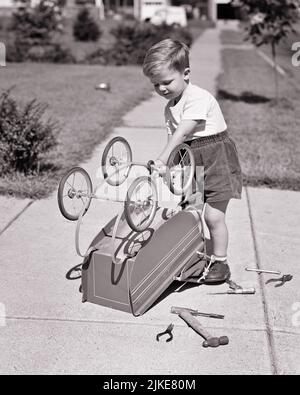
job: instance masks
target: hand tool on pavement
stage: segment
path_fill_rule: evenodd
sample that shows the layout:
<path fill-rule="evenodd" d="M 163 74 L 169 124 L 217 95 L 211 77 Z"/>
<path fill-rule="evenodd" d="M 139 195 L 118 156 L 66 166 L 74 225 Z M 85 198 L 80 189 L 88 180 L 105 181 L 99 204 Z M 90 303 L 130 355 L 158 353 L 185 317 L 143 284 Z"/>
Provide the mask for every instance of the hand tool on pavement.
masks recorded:
<path fill-rule="evenodd" d="M 267 284 L 273 282 L 280 282 L 274 286 L 276 287 L 279 287 L 283 285 L 284 285 L 285 282 L 290 281 L 292 280 L 293 276 L 289 274 L 286 274 L 279 278 L 275 279 L 270 279 L 265 283 Z"/>
<path fill-rule="evenodd" d="M 210 334 L 200 323 L 192 314 L 189 310 L 190 309 L 180 308 L 179 311 L 178 316 L 184 320 L 193 330 L 199 334 L 205 339 L 203 343 L 202 344 L 203 347 L 217 347 L 221 345 L 225 345 L 229 343 L 229 340 L 227 336 L 215 337 Z M 177 313 L 174 309 L 174 313 L 177 314 Z"/>
<path fill-rule="evenodd" d="M 255 294 L 256 291 L 255 288 L 251 287 L 252 288 L 248 288 L 234 289 L 236 290 L 230 289 L 224 292 L 209 293 L 209 295 L 216 295 L 233 294 Z"/>
<path fill-rule="evenodd" d="M 231 289 L 226 292 L 228 294 L 255 294 L 255 288 L 251 287 L 249 288 L 245 288 L 237 289 L 233 290 Z"/>
<path fill-rule="evenodd" d="M 225 293 L 228 294 L 254 294 L 255 292 L 255 288 L 251 287 L 252 288 L 244 288 L 236 283 L 232 280 L 229 278 L 226 282 L 229 286 L 230 289 Z"/>
<path fill-rule="evenodd" d="M 242 289 L 242 286 L 239 285 L 229 278 L 229 279 L 226 280 L 226 282 L 229 286 L 229 288 L 233 290 Z"/>
<path fill-rule="evenodd" d="M 247 271 L 251 271 L 261 273 L 266 273 L 279 275 L 282 273 L 279 271 L 267 270 L 263 269 L 247 268 L 244 269 Z"/>
<path fill-rule="evenodd" d="M 251 287 L 252 288 L 244 288 L 236 283 L 232 280 L 230 278 L 226 280 L 226 282 L 229 286 L 230 289 L 225 292 L 210 293 L 210 295 L 214 295 L 233 294 L 255 294 L 255 288 Z"/>
<path fill-rule="evenodd" d="M 166 339 L 166 342 L 168 342 L 172 340 L 173 338 L 172 329 L 173 331 L 174 325 L 175 324 L 171 323 L 164 332 L 162 332 L 158 334 L 157 333 L 156 340 L 159 341 L 159 338 L 164 335 L 167 334 L 169 335 L 169 338 Z"/>
<path fill-rule="evenodd" d="M 172 306 L 171 309 L 171 313 L 179 315 L 178 314 L 183 311 L 187 311 L 193 315 L 194 316 L 200 316 L 207 317 L 211 318 L 224 319 L 224 315 L 217 314 L 211 313 L 207 313 L 199 312 L 199 311 L 188 308 L 179 307 L 175 306 Z"/>

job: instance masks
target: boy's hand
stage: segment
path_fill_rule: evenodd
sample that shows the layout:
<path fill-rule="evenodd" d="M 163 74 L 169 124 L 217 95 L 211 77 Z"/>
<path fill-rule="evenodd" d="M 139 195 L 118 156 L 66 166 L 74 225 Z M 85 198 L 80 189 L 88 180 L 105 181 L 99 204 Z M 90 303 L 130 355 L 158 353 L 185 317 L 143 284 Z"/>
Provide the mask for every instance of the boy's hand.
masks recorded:
<path fill-rule="evenodd" d="M 166 174 L 167 168 L 167 167 L 164 162 L 159 159 L 156 159 L 154 162 L 154 166 L 157 171 L 158 171 L 159 175 L 163 175 Z"/>

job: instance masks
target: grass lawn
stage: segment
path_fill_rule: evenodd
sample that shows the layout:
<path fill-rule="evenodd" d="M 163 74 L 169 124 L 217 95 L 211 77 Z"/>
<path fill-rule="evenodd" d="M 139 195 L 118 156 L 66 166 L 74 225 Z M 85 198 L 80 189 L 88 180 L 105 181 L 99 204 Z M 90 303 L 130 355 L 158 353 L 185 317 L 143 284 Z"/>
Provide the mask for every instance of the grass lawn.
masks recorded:
<path fill-rule="evenodd" d="M 279 74 L 279 99 L 277 105 L 274 100 L 275 88 L 273 69 L 257 54 L 255 49 L 246 50 L 238 49 L 224 49 L 222 53 L 223 63 L 223 72 L 219 79 L 218 86 L 219 90 L 218 94 L 221 107 L 225 115 L 229 130 L 237 144 L 243 170 L 245 185 L 273 187 L 283 189 L 300 190 L 300 117 L 300 90 L 299 84 L 292 71 L 283 77 Z M 240 33 L 232 31 L 223 31 L 222 36 L 222 44 L 245 44 Z"/>
<path fill-rule="evenodd" d="M 41 102 L 48 104 L 47 116 L 58 121 L 61 126 L 58 148 L 47 155 L 46 161 L 40 169 L 40 174 L 26 177 L 20 173 L 9 177 L 0 176 L 0 194 L 8 194 L 20 197 L 39 198 L 47 197 L 56 187 L 63 173 L 71 167 L 77 165 L 90 157 L 95 146 L 101 142 L 116 126 L 121 124 L 122 118 L 125 114 L 142 100 L 150 96 L 153 87 L 142 74 L 141 67 L 135 66 L 124 66 L 120 67 L 91 65 L 63 65 L 36 63 L 8 63 L 6 68 L 0 68 L 0 87 L 1 92 L 13 86 L 12 96 L 22 104 L 34 98 Z M 100 23 L 103 34 L 98 42 L 81 42 L 75 41 L 72 34 L 73 19 L 66 19 L 65 32 L 61 39 L 64 45 L 69 48 L 78 61 L 82 61 L 86 55 L 100 46 L 108 48 L 112 45 L 114 39 L 110 33 L 111 28 L 115 26 L 120 22 L 109 20 Z M 5 28 L 9 23 L 9 19 L 3 16 L 0 20 L 0 41 L 6 43 L 12 40 L 12 32 L 8 32 Z M 192 21 L 189 27 L 191 34 L 195 38 L 203 32 L 205 26 Z M 111 86 L 110 94 L 93 88 L 101 82 L 109 82 Z"/>
<path fill-rule="evenodd" d="M 283 68 L 286 73 L 300 86 L 300 67 L 296 67 L 292 65 L 292 56 L 296 52 L 292 50 L 292 46 L 294 42 L 300 42 L 300 23 L 299 23 L 295 25 L 294 24 L 295 32 L 284 38 L 277 47 L 276 50 L 277 56 L 276 54 L 277 61 L 281 68 Z M 265 53 L 271 58 L 272 57 L 271 52 L 270 46 L 264 46 L 260 49 Z M 299 60 L 299 55 L 298 58 Z"/>
<path fill-rule="evenodd" d="M 9 64 L 5 67 L 0 68 L 0 81 L 1 91 L 15 85 L 11 95 L 19 101 L 24 103 L 34 98 L 49 105 L 46 115 L 59 122 L 61 129 L 58 148 L 48 154 L 47 161 L 39 175 L 28 177 L 16 173 L 13 177 L 4 178 L 0 176 L 0 194 L 11 194 L 22 197 L 39 198 L 45 197 L 56 188 L 62 174 L 71 167 L 90 157 L 96 144 L 98 144 L 111 132 L 112 128 L 120 124 L 122 116 L 141 100 L 149 97 L 152 88 L 150 84 L 142 74 L 141 68 L 132 66 L 120 67 L 87 66 L 83 65 L 62 65 L 29 63 Z M 95 90 L 95 86 L 103 81 L 111 84 L 111 93 Z"/>
<path fill-rule="evenodd" d="M 291 49 L 294 42 L 300 42 L 300 22 L 293 25 L 295 31 L 290 33 L 287 37 L 283 38 L 280 42 L 276 47 L 276 57 L 278 64 L 288 75 L 296 80 L 300 85 L 300 68 L 292 66 L 292 57 L 295 52 Z M 272 59 L 271 46 L 269 45 L 263 45 L 258 48 Z M 243 34 L 239 35 L 239 37 L 233 38 L 234 32 L 230 37 L 238 43 L 243 40 Z M 250 41 L 242 41 L 245 43 L 250 43 Z M 228 37 L 225 39 L 228 40 Z"/>

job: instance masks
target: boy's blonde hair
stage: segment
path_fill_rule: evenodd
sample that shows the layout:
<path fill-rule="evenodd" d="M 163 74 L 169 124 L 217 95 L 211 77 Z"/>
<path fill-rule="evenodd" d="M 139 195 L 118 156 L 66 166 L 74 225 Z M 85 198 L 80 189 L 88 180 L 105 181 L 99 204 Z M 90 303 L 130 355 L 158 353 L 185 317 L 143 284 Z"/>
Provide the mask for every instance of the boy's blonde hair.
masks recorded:
<path fill-rule="evenodd" d="M 182 72 L 189 67 L 189 49 L 187 45 L 179 41 L 170 39 L 166 39 L 157 43 L 150 48 L 147 52 L 144 60 L 143 67 L 143 73 L 149 78 L 158 74 L 162 66 L 168 65 L 170 69 Z"/>

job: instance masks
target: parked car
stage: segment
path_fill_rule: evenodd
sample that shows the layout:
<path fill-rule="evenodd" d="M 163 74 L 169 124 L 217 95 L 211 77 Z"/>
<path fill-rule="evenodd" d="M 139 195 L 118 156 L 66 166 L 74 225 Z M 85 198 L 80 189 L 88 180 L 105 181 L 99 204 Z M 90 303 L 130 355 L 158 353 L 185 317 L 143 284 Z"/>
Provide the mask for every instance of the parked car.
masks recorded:
<path fill-rule="evenodd" d="M 144 22 L 150 22 L 150 20 L 157 10 L 159 10 L 171 5 L 169 0 L 139 0 L 140 6 L 139 13 L 135 16 L 139 19 Z"/>
<path fill-rule="evenodd" d="M 155 25 L 160 25 L 164 23 L 168 25 L 178 26 L 185 27 L 187 26 L 187 19 L 186 12 L 184 7 L 176 6 L 169 6 L 164 8 L 158 9 L 150 19 L 150 22 L 154 24 Z"/>

